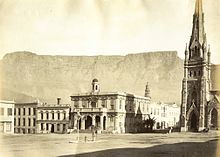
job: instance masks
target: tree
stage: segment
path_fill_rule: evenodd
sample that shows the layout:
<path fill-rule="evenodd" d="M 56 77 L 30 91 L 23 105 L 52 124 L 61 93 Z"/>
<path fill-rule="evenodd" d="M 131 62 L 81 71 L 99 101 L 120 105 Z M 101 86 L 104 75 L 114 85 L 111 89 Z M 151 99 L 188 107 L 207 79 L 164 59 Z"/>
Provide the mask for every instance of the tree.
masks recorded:
<path fill-rule="evenodd" d="M 148 117 L 148 119 L 144 120 L 143 124 L 145 129 L 147 130 L 145 131 L 152 131 L 153 129 L 153 127 L 156 122 L 156 118 L 155 117 L 151 118 L 149 114 Z"/>

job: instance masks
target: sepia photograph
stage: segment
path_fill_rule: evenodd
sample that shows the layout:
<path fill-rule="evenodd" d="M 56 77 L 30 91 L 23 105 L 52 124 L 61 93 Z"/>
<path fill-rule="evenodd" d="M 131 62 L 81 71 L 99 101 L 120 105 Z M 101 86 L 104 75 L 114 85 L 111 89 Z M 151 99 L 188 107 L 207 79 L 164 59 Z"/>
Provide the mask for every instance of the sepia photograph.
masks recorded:
<path fill-rule="evenodd" d="M 220 123 L 220 6 L 220 0 L 87 0 L 0 0 L 0 157 L 216 157 L 220 156 L 220 133 L 219 129 Z"/>

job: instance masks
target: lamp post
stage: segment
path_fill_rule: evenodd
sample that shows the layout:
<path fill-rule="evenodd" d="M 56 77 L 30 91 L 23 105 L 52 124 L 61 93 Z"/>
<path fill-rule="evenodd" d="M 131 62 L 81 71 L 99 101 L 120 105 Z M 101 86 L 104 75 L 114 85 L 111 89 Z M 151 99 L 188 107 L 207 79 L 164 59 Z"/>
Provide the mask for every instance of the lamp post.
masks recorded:
<path fill-rule="evenodd" d="M 79 110 L 77 112 L 77 140 L 79 143 L 79 121 L 81 117 Z"/>

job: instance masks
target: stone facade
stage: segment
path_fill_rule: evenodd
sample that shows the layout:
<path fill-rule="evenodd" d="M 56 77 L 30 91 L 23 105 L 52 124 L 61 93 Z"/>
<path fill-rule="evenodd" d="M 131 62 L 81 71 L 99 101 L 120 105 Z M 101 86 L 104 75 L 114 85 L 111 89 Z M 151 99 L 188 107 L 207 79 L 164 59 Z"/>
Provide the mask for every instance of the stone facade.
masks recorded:
<path fill-rule="evenodd" d="M 195 10 L 193 18 L 193 26 L 192 33 L 189 45 L 189 47 L 186 47 L 185 53 L 184 70 L 184 77 L 182 83 L 182 91 L 181 114 L 181 131 L 200 131 L 204 129 L 209 127 L 208 120 L 208 108 L 210 108 L 209 104 L 211 83 L 210 80 L 210 69 L 211 71 L 210 54 L 211 56 L 210 48 L 207 48 L 206 34 L 204 28 L 204 14 L 202 10 L 202 0 L 196 0 Z M 215 104 L 213 107 L 217 105 Z"/>
<path fill-rule="evenodd" d="M 37 115 L 36 117 L 37 109 L 37 105 L 40 103 L 38 102 L 35 102 L 31 103 L 15 103 L 14 114 L 14 132 L 17 133 L 29 134 L 36 133 L 37 128 L 36 127 L 36 121 Z"/>
<path fill-rule="evenodd" d="M 0 133 L 14 133 L 14 101 L 8 101 L 0 100 Z"/>
<path fill-rule="evenodd" d="M 97 79 L 92 80 L 92 91 L 89 93 L 82 93 L 71 96 L 71 120 L 70 124 L 72 128 L 78 128 L 81 130 L 91 129 L 91 126 L 96 126 L 100 131 L 104 131 L 108 132 L 108 131 L 120 133 L 131 132 L 137 132 L 137 128 L 135 126 L 136 123 L 146 118 L 148 113 L 147 110 L 150 103 L 150 97 L 143 97 L 130 94 L 123 92 L 112 92 L 104 93 L 100 91 L 99 83 Z"/>
<path fill-rule="evenodd" d="M 43 103 L 38 105 L 37 108 L 37 133 L 67 133 L 67 131 L 69 123 L 69 108 L 70 108 L 68 104 L 60 104 L 58 98 L 58 103 L 56 104 L 49 104 Z"/>

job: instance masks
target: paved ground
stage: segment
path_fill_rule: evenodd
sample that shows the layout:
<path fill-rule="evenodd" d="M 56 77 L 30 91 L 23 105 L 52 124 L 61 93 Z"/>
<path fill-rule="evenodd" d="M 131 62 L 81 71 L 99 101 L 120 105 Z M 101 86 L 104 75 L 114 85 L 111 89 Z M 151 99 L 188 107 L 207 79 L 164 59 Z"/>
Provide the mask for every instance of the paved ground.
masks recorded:
<path fill-rule="evenodd" d="M 0 157 L 15 157 L 30 156 L 34 157 L 41 156 L 39 157 L 48 156 L 79 157 L 116 157 L 114 156 L 123 157 L 214 157 L 217 144 L 219 137 L 216 132 L 211 132 L 207 133 L 183 133 L 161 134 L 135 134 L 113 135 L 106 134 L 98 135 L 97 140 L 94 142 L 91 141 L 91 134 L 80 134 L 80 142 L 76 143 L 77 134 L 50 134 L 44 135 L 40 134 L 36 135 L 2 135 L 0 141 Z M 85 144 L 84 137 L 87 136 L 88 141 Z"/>

